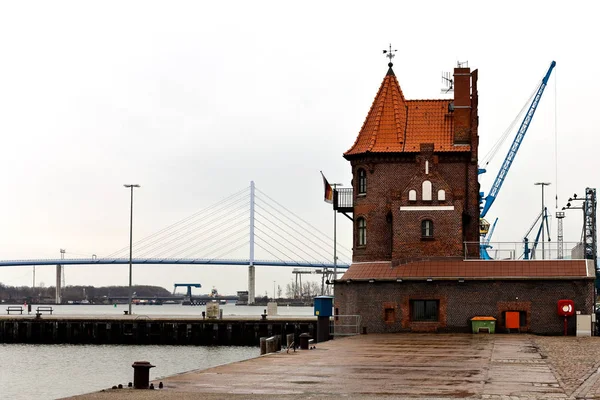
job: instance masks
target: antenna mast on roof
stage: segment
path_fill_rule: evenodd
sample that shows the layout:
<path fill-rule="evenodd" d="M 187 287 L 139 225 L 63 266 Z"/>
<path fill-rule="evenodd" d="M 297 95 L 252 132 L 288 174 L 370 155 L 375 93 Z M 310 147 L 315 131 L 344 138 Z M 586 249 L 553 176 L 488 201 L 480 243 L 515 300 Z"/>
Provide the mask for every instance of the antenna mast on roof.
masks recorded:
<path fill-rule="evenodd" d="M 385 54 L 385 57 L 389 58 L 390 62 L 389 61 L 388 66 L 391 68 L 393 66 L 392 62 L 392 58 L 396 57 L 394 53 L 398 51 L 396 49 L 392 50 L 391 43 L 389 45 L 389 49 L 387 50 L 383 50 L 383 54 Z"/>
<path fill-rule="evenodd" d="M 441 92 L 442 94 L 446 94 L 454 91 L 453 82 L 453 74 L 450 72 L 442 72 L 442 85 L 443 83 L 444 87 L 442 87 Z"/>

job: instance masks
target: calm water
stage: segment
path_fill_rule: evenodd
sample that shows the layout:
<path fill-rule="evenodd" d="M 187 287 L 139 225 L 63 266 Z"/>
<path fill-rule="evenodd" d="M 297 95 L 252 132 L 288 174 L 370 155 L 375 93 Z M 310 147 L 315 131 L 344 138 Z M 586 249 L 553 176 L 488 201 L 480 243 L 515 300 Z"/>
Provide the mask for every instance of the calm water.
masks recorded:
<path fill-rule="evenodd" d="M 183 306 L 180 304 L 167 304 L 163 305 L 132 305 L 132 312 L 137 315 L 184 316 L 196 315 L 201 317 L 202 311 L 206 310 L 206 306 Z M 111 305 L 53 305 L 54 315 L 123 315 L 123 311 L 128 310 L 128 305 L 119 304 L 115 307 Z M 224 305 L 219 305 L 224 315 L 260 315 L 267 307 L 255 306 L 237 306 L 233 303 L 229 303 Z M 290 307 L 280 306 L 278 309 L 278 315 L 303 316 L 308 316 L 313 315 L 313 307 Z M 35 311 L 37 305 L 33 304 L 31 309 Z"/>
<path fill-rule="evenodd" d="M 196 369 L 204 369 L 218 365 L 251 358 L 259 355 L 259 347 L 242 347 L 220 346 L 205 347 L 197 346 L 168 346 L 164 345 L 140 346 L 106 345 L 38 345 L 0 344 L 0 399 L 22 400 L 53 399 L 91 392 L 111 387 L 120 383 L 126 386 L 128 382 L 133 381 L 133 369 L 130 365 L 135 361 L 149 361 L 157 367 L 150 370 L 150 378 L 154 379 Z M 128 309 L 128 305 L 108 306 L 78 305 L 53 306 L 56 315 L 123 315 L 123 311 Z M 159 306 L 135 306 L 131 307 L 135 315 L 199 315 L 205 310 L 204 306 L 165 305 Z M 221 305 L 224 315 L 260 315 L 265 307 L 227 305 Z M 313 311 L 312 307 L 278 307 L 278 315 L 312 315 Z"/>

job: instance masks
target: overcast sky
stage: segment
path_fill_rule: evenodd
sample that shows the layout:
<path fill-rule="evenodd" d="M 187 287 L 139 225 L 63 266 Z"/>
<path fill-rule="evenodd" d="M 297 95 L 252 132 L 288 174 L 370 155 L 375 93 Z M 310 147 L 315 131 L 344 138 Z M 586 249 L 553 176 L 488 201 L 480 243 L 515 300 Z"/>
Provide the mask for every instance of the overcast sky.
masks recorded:
<path fill-rule="evenodd" d="M 558 64 L 531 127 L 488 219 L 500 218 L 494 240 L 519 242 L 541 208 L 541 193 L 534 181 L 552 182 L 545 197 L 553 215 L 557 193 L 561 208 L 570 195 L 598 186 L 600 115 L 598 109 L 600 57 L 597 53 L 599 2 L 506 1 L 500 2 L 313 2 L 71 1 L 11 2 L 0 2 L 0 130 L 2 135 L 0 259 L 58 258 L 63 247 L 69 257 L 109 254 L 129 244 L 129 193 L 122 184 L 136 182 L 134 236 L 141 238 L 247 187 L 252 179 L 261 190 L 325 232 L 332 233 L 332 207 L 324 202 L 320 169 L 332 181 L 350 185 L 350 164 L 341 156 L 354 142 L 388 66 L 381 52 L 390 43 L 398 50 L 393 66 L 406 99 L 441 98 L 441 74 L 463 60 L 479 70 L 480 156 L 484 155 L 508 127 L 554 59 Z M 170 289 L 175 281 L 201 282 L 206 290 L 214 285 L 224 294 L 247 289 L 246 267 L 160 267 L 134 266 L 134 283 L 159 285 Z M 66 284 L 118 285 L 127 283 L 127 267 L 67 267 Z M 293 278 L 289 268 L 257 268 L 257 293 L 272 292 L 273 280 L 282 286 Z M 0 282 L 11 285 L 31 285 L 31 268 L 2 268 Z M 569 211 L 565 220 L 565 241 L 577 241 L 580 235 L 581 211 Z M 487 192 L 506 153 L 507 142 L 481 180 L 483 190 Z M 337 235 L 344 246 L 351 247 L 351 223 L 340 215 Z M 54 267 L 37 267 L 37 282 L 54 285 Z M 558 165 L 555 158 L 555 119 L 558 138 Z"/>

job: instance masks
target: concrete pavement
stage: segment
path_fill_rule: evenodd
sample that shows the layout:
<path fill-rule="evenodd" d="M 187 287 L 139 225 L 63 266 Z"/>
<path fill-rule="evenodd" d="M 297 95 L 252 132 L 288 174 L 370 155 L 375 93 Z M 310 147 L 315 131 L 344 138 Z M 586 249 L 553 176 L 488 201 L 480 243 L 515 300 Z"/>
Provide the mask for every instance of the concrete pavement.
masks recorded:
<path fill-rule="evenodd" d="M 371 334 L 340 339 L 318 344 L 314 350 L 283 352 L 200 371 L 193 371 L 162 379 L 165 388 L 161 390 L 145 391 L 125 389 L 104 391 L 70 398 L 79 400 L 130 399 L 348 399 L 435 399 L 462 398 L 485 399 L 555 399 L 600 398 L 600 338 L 543 337 L 521 334 L 506 335 L 468 334 L 397 334 L 379 335 Z"/>

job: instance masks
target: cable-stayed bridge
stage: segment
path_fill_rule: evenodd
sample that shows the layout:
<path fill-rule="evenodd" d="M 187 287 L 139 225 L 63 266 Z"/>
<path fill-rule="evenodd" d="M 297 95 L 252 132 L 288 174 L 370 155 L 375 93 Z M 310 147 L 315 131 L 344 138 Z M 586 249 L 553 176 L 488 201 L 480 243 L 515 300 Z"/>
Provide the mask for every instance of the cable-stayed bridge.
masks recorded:
<path fill-rule="evenodd" d="M 212 205 L 133 243 L 131 263 L 151 265 L 237 265 L 248 266 L 248 299 L 250 303 L 254 302 L 255 286 L 255 266 L 264 266 L 334 269 L 348 269 L 352 251 L 339 244 L 334 245 L 333 239 L 260 190 L 251 182 L 250 186 L 231 195 Z M 109 255 L 83 258 L 65 258 L 61 249 L 61 259 L 0 260 L 0 267 L 57 265 L 57 302 L 60 302 L 60 293 L 64 278 L 62 266 L 71 265 L 107 265 L 130 264 L 130 247 L 126 246 Z"/>

